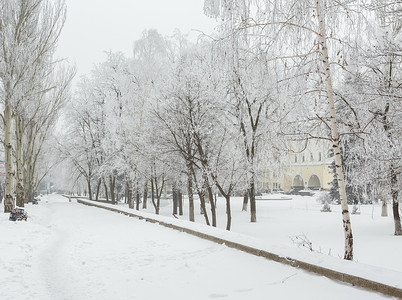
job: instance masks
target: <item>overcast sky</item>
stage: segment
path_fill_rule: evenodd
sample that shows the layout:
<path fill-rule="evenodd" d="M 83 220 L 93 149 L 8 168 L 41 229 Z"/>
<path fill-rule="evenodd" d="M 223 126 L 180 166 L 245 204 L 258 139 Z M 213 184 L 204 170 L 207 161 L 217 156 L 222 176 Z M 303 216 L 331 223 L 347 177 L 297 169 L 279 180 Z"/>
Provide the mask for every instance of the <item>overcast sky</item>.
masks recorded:
<path fill-rule="evenodd" d="M 94 63 L 99 63 L 105 59 L 104 52 L 108 50 L 121 51 L 129 57 L 132 53 L 133 42 L 141 37 L 142 32 L 146 29 L 154 28 L 164 35 L 170 35 L 176 27 L 185 33 L 195 29 L 207 33 L 211 33 L 218 22 L 203 15 L 203 0 L 81 0 L 65 0 L 67 5 L 67 20 L 60 39 L 57 56 L 67 58 L 72 63 L 76 64 L 78 75 L 87 73 L 91 70 Z"/>

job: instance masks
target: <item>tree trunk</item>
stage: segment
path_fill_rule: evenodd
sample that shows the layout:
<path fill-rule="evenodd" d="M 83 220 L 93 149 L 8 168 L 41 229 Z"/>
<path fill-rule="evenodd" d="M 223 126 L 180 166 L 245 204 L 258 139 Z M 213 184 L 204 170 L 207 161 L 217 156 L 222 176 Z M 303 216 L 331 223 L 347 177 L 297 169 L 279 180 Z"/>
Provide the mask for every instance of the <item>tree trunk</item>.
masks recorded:
<path fill-rule="evenodd" d="M 137 183 L 136 194 L 136 210 L 138 211 L 140 207 L 140 193 L 138 188 L 138 184 Z"/>
<path fill-rule="evenodd" d="M 26 167 L 24 170 L 24 187 L 25 193 L 24 191 L 25 197 L 25 203 L 28 203 L 28 200 L 33 198 L 35 196 L 34 187 L 33 181 L 34 181 L 33 177 L 32 164 L 31 156 L 29 154 L 26 159 L 25 165 Z"/>
<path fill-rule="evenodd" d="M 201 212 L 204 216 L 206 224 L 209 226 L 210 226 L 210 224 L 208 216 L 206 209 L 204 194 L 204 192 L 198 189 L 198 193 L 200 200 Z"/>
<path fill-rule="evenodd" d="M 156 209 L 158 216 L 160 213 L 160 202 L 161 194 L 158 194 L 157 196 Z"/>
<path fill-rule="evenodd" d="M 4 135 L 5 167 L 6 175 L 5 184 L 4 213 L 9 213 L 14 207 L 14 193 L 13 189 L 14 185 L 14 176 L 12 156 L 11 132 L 12 122 L 12 115 L 11 108 L 10 104 L 6 102 L 5 104 L 4 117 Z"/>
<path fill-rule="evenodd" d="M 111 175 L 109 175 L 110 189 L 110 191 L 111 201 L 113 205 L 116 204 L 115 193 L 115 177 Z"/>
<path fill-rule="evenodd" d="M 388 209 L 387 200 L 383 200 L 382 207 L 382 209 L 381 216 L 386 217 L 388 216 Z"/>
<path fill-rule="evenodd" d="M 133 193 L 132 189 L 132 185 L 129 183 L 127 183 L 127 185 L 128 193 L 127 191 L 128 197 L 128 204 L 130 209 L 134 209 Z"/>
<path fill-rule="evenodd" d="M 254 173 L 251 179 L 249 191 L 250 209 L 250 220 L 251 222 L 255 222 L 257 221 L 256 216 L 256 205 L 255 194 L 255 190 Z"/>
<path fill-rule="evenodd" d="M 128 192 L 128 201 L 129 207 L 130 209 L 134 209 L 134 205 L 133 192 L 131 187 Z"/>
<path fill-rule="evenodd" d="M 189 204 L 189 221 L 193 222 L 195 221 L 194 210 L 194 204 L 193 187 L 193 183 L 191 173 L 191 168 L 188 167 L 187 182 L 187 188 Z"/>
<path fill-rule="evenodd" d="M 176 189 L 177 188 L 174 188 L 172 193 L 173 199 L 173 215 L 177 215 L 178 211 L 178 193 Z"/>
<path fill-rule="evenodd" d="M 226 209 L 227 219 L 226 230 L 230 231 L 231 227 L 231 211 L 230 196 L 228 193 L 226 196 L 225 194 L 226 204 Z"/>
<path fill-rule="evenodd" d="M 327 99 L 329 108 L 331 121 L 330 126 L 335 159 L 335 164 L 342 210 L 345 244 L 344 260 L 353 260 L 353 238 L 351 224 L 344 179 L 344 175 L 342 167 L 342 162 L 339 144 L 339 137 L 334 99 L 333 95 L 334 95 L 332 84 L 332 79 L 327 46 L 324 18 L 321 14 L 321 5 L 320 0 L 316 0 L 316 8 L 319 27 L 319 37 L 321 46 L 320 51 L 322 57 L 325 75 L 325 79 Z"/>
<path fill-rule="evenodd" d="M 103 179 L 103 181 L 105 192 L 106 201 L 108 202 L 109 200 L 109 195 L 107 185 L 105 181 L 105 179 Z"/>
<path fill-rule="evenodd" d="M 242 211 L 247 211 L 248 203 L 248 198 L 249 192 L 248 190 L 244 192 L 243 200 L 243 204 Z"/>
<path fill-rule="evenodd" d="M 399 213 L 398 190 L 398 186 L 397 175 L 394 168 L 393 164 L 391 164 L 391 193 L 393 204 L 392 209 L 393 207 L 393 211 L 394 221 L 395 230 L 394 234 L 397 235 L 402 235 L 402 233 L 401 222 Z"/>
<path fill-rule="evenodd" d="M 212 189 L 209 185 L 209 182 L 207 181 L 208 186 L 207 189 L 208 197 L 210 201 L 211 212 L 212 218 L 212 226 L 215 227 L 217 226 L 216 211 L 215 203 L 214 200 L 213 196 Z"/>
<path fill-rule="evenodd" d="M 25 199 L 33 199 L 34 197 L 33 188 L 31 183 L 29 181 L 25 186 L 24 184 L 25 193 L 24 191 Z"/>
<path fill-rule="evenodd" d="M 96 199 L 94 200 L 98 201 L 99 199 L 99 195 L 101 183 L 101 178 L 98 179 L 98 180 L 96 192 Z"/>
<path fill-rule="evenodd" d="M 179 190 L 178 193 L 178 201 L 179 215 L 182 216 L 183 214 L 183 196 L 181 190 Z"/>
<path fill-rule="evenodd" d="M 398 193 L 399 195 L 398 189 L 399 191 L 397 175 L 392 159 L 389 167 L 390 177 L 390 187 L 391 191 L 392 203 L 394 222 L 394 235 L 402 235 L 401 223 L 400 219 L 399 210 Z M 390 106 L 390 102 L 387 102 L 383 116 L 383 122 L 384 130 L 386 134 L 390 144 L 390 150 L 394 149 L 393 148 L 392 143 L 392 134 L 390 130 L 390 124 L 388 120 L 388 114 Z M 392 67 L 392 63 L 390 62 L 390 71 L 389 77 L 391 78 Z M 388 80 L 391 81 L 391 79 Z"/>
<path fill-rule="evenodd" d="M 212 222 L 212 226 L 215 227 L 216 227 L 216 213 L 215 202 L 214 202 L 212 189 L 209 182 L 208 176 L 205 172 L 203 175 L 204 183 L 205 194 L 206 198 L 204 202 L 204 206 L 206 201 L 210 203 Z M 206 163 L 205 165 L 204 163 L 204 167 L 207 167 Z"/>
<path fill-rule="evenodd" d="M 230 231 L 231 227 L 231 208 L 230 197 L 233 187 L 232 183 L 231 185 L 230 183 L 230 188 L 229 186 L 228 191 L 226 194 L 225 192 L 220 184 L 217 182 L 216 177 L 213 176 L 214 181 L 216 186 L 220 192 L 225 198 L 226 202 L 226 209 L 227 219 L 226 230 Z"/>
<path fill-rule="evenodd" d="M 16 206 L 20 207 L 24 207 L 25 199 L 25 193 L 23 181 L 23 175 L 22 168 L 23 170 L 22 163 L 22 155 L 18 155 L 16 156 L 17 164 L 16 163 L 17 171 L 17 175 L 16 194 Z M 29 200 L 33 200 L 31 199 L 26 199 Z"/>
<path fill-rule="evenodd" d="M 28 179 L 28 171 L 29 165 L 26 161 L 25 164 L 26 166 L 23 171 L 24 190 L 25 198 L 24 200 L 27 204 L 29 199 L 33 199 L 32 196 L 32 195 L 30 192 L 30 187 L 28 183 L 31 181 L 29 180 Z"/>
<path fill-rule="evenodd" d="M 159 215 L 159 207 L 158 203 L 155 202 L 155 193 L 157 193 L 157 191 L 155 191 L 154 177 L 152 175 L 151 180 L 151 200 L 155 210 L 155 214 Z"/>
<path fill-rule="evenodd" d="M 204 198 L 205 191 L 201 190 L 198 185 L 197 180 L 197 178 L 193 165 L 190 165 L 191 169 L 191 172 L 193 176 L 194 180 L 196 184 L 197 192 L 199 196 L 200 202 L 201 214 L 205 215 L 204 216 L 205 221 L 208 226 L 210 226 L 210 224 L 206 208 L 205 201 L 205 196 Z"/>
<path fill-rule="evenodd" d="M 197 177 L 193 164 L 194 163 L 189 162 L 188 167 L 190 171 L 190 175 L 191 173 L 194 180 L 197 191 L 197 193 L 199 196 L 200 203 L 200 207 L 201 213 L 204 217 L 206 223 L 209 227 L 210 224 L 208 216 L 206 209 L 204 193 L 204 191 L 200 189 L 198 184 Z M 192 183 L 191 181 L 191 185 L 192 187 Z"/>
<path fill-rule="evenodd" d="M 93 200 L 92 190 L 91 183 L 91 179 L 89 178 L 87 178 L 87 184 L 89 196 L 89 200 Z"/>
<path fill-rule="evenodd" d="M 25 198 L 23 168 L 24 170 L 23 155 L 23 141 L 24 125 L 23 121 L 19 115 L 15 115 L 15 127 L 16 147 L 15 151 L 16 161 L 16 200 L 16 206 L 20 207 L 24 207 Z M 32 200 L 31 198 L 27 200 Z"/>
<path fill-rule="evenodd" d="M 148 185 L 148 181 L 146 181 L 144 186 L 143 195 L 143 207 L 141 208 L 146 209 L 147 207 L 147 201 Z"/>
<path fill-rule="evenodd" d="M 128 204 L 127 200 L 128 198 L 128 185 L 127 181 L 125 186 L 124 193 L 124 204 Z"/>

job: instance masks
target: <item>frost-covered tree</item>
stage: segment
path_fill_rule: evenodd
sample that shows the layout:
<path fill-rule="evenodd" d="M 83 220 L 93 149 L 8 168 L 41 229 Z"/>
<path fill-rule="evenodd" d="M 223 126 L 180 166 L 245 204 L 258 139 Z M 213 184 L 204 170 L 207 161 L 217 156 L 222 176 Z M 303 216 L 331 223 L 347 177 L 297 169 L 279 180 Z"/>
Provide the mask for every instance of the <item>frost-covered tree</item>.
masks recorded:
<path fill-rule="evenodd" d="M 401 19 L 402 13 L 402 5 L 400 1 L 384 0 L 368 0 L 363 2 L 366 10 L 367 22 L 365 33 L 362 38 L 358 53 L 359 57 L 355 66 L 355 84 L 358 88 L 361 96 L 360 103 L 360 109 L 366 111 L 366 119 L 372 120 L 366 140 L 366 149 L 371 169 L 369 173 L 372 180 L 378 183 L 376 188 L 381 189 L 388 188 L 382 193 L 386 198 L 389 194 L 392 203 L 395 228 L 394 232 L 396 236 L 402 234 L 398 200 L 401 180 L 402 156 L 401 147 L 402 117 L 402 91 L 401 87 L 402 81 L 402 23 Z"/>
<path fill-rule="evenodd" d="M 75 99 L 71 104 L 70 138 L 66 139 L 71 146 L 65 148 L 67 156 L 72 160 L 80 175 L 84 177 L 87 183 L 90 199 L 93 195 L 92 183 L 96 180 L 96 198 L 98 198 L 101 186 L 103 186 L 105 197 L 115 203 L 117 188 L 120 190 L 124 184 L 117 180 L 129 174 L 130 182 L 133 180 L 131 175 L 135 170 L 130 157 L 133 152 L 132 148 L 126 146 L 135 139 L 136 119 L 132 109 L 134 100 L 133 94 L 137 83 L 129 68 L 129 63 L 121 53 L 107 53 L 107 60 L 95 68 L 90 77 L 80 79 Z M 83 146 L 78 149 L 73 145 L 77 143 Z"/>
<path fill-rule="evenodd" d="M 48 92 L 41 85 L 35 86 L 41 76 L 47 75 L 54 62 L 52 57 L 65 19 L 65 5 L 63 1 L 29 0 L 12 0 L 0 2 L 0 38 L 2 45 L 0 52 L 1 101 L 4 109 L 3 116 L 6 175 L 5 212 L 9 212 L 13 207 L 13 182 L 14 176 L 12 156 L 12 117 L 14 113 L 17 117 L 17 125 L 21 124 L 21 107 L 25 107 L 29 101 L 40 98 L 39 94 Z M 19 164 L 18 181 L 20 203 L 23 189 L 21 186 L 23 181 L 20 162 Z M 18 157 L 22 155 L 20 148 L 17 152 Z"/>
<path fill-rule="evenodd" d="M 250 1 L 235 1 L 231 2 L 205 1 L 205 12 L 212 16 L 219 16 L 222 20 L 223 39 L 219 40 L 220 50 L 225 54 L 222 58 L 225 64 L 221 71 L 225 76 L 225 84 L 228 96 L 224 98 L 228 111 L 237 127 L 238 133 L 237 142 L 243 146 L 243 153 L 248 172 L 248 182 L 247 191 L 250 201 L 250 208 L 251 222 L 256 222 L 257 218 L 255 196 L 258 173 L 259 157 L 263 140 L 269 141 L 270 133 L 275 131 L 273 125 L 278 108 L 277 79 L 278 81 L 277 64 L 264 51 L 269 45 L 271 38 L 261 33 L 257 26 L 249 26 L 248 22 L 254 18 L 254 3 Z"/>
<path fill-rule="evenodd" d="M 82 78 L 78 86 L 74 102 L 71 102 L 66 113 L 65 122 L 68 122 L 69 126 L 63 138 L 60 149 L 66 159 L 70 161 L 77 173 L 76 180 L 81 177 L 86 181 L 90 199 L 92 199 L 92 185 L 99 162 L 102 159 L 99 148 L 100 142 L 100 136 L 102 132 L 102 115 L 98 113 L 102 111 L 102 105 L 97 105 L 95 101 L 94 93 L 89 91 L 91 84 L 87 78 Z"/>
<path fill-rule="evenodd" d="M 61 110 L 64 106 L 70 97 L 70 87 L 72 79 L 74 75 L 74 70 L 67 67 L 55 68 L 48 76 L 43 76 L 37 86 L 41 86 L 47 92 L 33 95 L 27 106 L 25 106 L 25 110 L 17 110 L 15 114 L 15 137 L 16 143 L 15 147 L 16 157 L 17 183 L 17 205 L 21 206 L 32 199 L 40 183 L 57 161 L 50 159 L 51 155 L 47 153 L 50 146 L 49 142 L 51 139 L 54 143 L 53 135 Z M 44 158 L 49 155 L 49 159 Z"/>
<path fill-rule="evenodd" d="M 298 67 L 298 71 L 293 78 L 305 77 L 309 82 L 310 77 L 319 83 L 314 89 L 296 91 L 292 94 L 315 94 L 316 107 L 322 107 L 318 115 L 320 120 L 330 133 L 327 137 L 333 145 L 335 162 L 342 208 L 342 215 L 345 238 L 345 253 L 344 258 L 349 260 L 353 259 L 353 238 L 347 202 L 339 143 L 340 138 L 338 126 L 338 119 L 335 107 L 335 98 L 334 87 L 338 84 L 334 72 L 345 67 L 346 62 L 343 58 L 344 43 L 354 36 L 353 28 L 357 2 L 352 1 L 335 3 L 323 0 L 299 1 L 249 1 L 245 0 L 233 1 L 222 1 L 206 0 L 205 5 L 206 14 L 223 19 L 225 32 L 228 36 L 241 35 L 244 41 L 248 41 L 254 36 L 266 36 L 265 40 L 258 44 L 261 53 L 266 53 L 269 60 L 282 62 L 285 69 Z M 348 28 L 349 37 L 343 33 Z M 289 77 L 285 80 L 291 81 Z M 325 109 L 323 102 L 327 105 Z M 314 106 L 309 109 L 313 111 Z"/>
<path fill-rule="evenodd" d="M 349 136 L 347 137 L 343 137 L 341 141 L 341 153 L 343 164 L 343 168 L 345 176 L 345 182 L 348 204 L 353 204 L 366 203 L 367 199 L 364 197 L 365 189 L 368 185 L 362 178 L 361 174 L 362 170 L 360 166 L 366 163 L 365 157 L 360 152 L 363 148 L 361 144 L 363 140 L 359 140 L 354 136 Z M 339 203 L 340 202 L 338 182 L 336 177 L 335 162 L 333 162 L 330 167 L 331 172 L 334 176 L 334 179 L 331 183 L 330 193 L 329 191 L 331 201 Z"/>
<path fill-rule="evenodd" d="M 180 49 L 174 57 L 173 64 L 173 69 L 169 81 L 160 87 L 160 96 L 158 105 L 154 108 L 154 113 L 158 120 L 163 133 L 161 139 L 166 150 L 178 154 L 183 160 L 186 167 L 187 183 L 187 189 L 189 197 L 189 210 L 190 221 L 194 221 L 193 183 L 195 188 L 200 196 L 201 208 L 207 224 L 210 224 L 205 202 L 205 190 L 211 190 L 211 185 L 208 181 L 208 177 L 206 173 L 202 173 L 197 167 L 196 154 L 198 150 L 195 143 L 195 136 L 201 137 L 200 131 L 206 130 L 205 125 L 210 124 L 206 112 L 207 102 L 204 103 L 206 90 L 202 86 L 203 82 L 201 72 L 202 68 L 200 60 L 198 60 L 193 47 L 193 52 L 189 49 Z M 212 224 L 216 225 L 216 218 L 214 218 L 214 204 L 211 202 L 212 217 L 213 219 Z"/>
<path fill-rule="evenodd" d="M 150 109 L 155 101 L 156 88 L 163 77 L 168 64 L 167 51 L 165 40 L 154 30 L 144 32 L 143 37 L 134 44 L 134 58 L 127 58 L 121 53 L 107 52 L 105 61 L 95 67 L 90 76 L 80 84 L 73 105 L 78 114 L 88 123 L 93 124 L 87 130 L 90 135 L 85 143 L 89 156 L 84 160 L 92 166 L 92 160 L 95 164 L 91 175 L 86 171 L 84 176 L 90 184 L 97 176 L 97 196 L 102 185 L 107 200 L 117 201 L 116 196 L 124 190 L 130 207 L 139 209 L 139 196 L 151 181 L 158 186 L 158 193 L 161 185 L 158 179 L 157 170 L 164 170 L 159 165 L 155 166 L 158 151 L 155 145 L 155 136 L 152 128 L 154 120 L 150 114 Z M 76 125 L 71 126 L 80 132 L 82 127 Z M 81 107 L 85 108 L 85 113 L 80 112 Z"/>

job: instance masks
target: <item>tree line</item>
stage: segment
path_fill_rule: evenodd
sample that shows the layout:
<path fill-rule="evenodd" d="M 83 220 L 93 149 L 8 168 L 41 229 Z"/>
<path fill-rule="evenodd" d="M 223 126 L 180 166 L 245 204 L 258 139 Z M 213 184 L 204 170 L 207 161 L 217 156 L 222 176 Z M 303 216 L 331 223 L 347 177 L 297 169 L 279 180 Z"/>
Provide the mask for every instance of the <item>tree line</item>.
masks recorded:
<path fill-rule="evenodd" d="M 401 183 L 401 57 L 401 2 L 388 0 L 346 1 L 215 1 L 205 1 L 205 14 L 220 19 L 219 34 L 200 37 L 197 43 L 192 43 L 180 32 L 165 38 L 155 30 L 145 30 L 142 38 L 135 42 L 132 57 L 128 58 L 120 53 L 107 53 L 107 60 L 95 67 L 90 75 L 82 79 L 70 112 L 70 133 L 65 153 L 71 158 L 78 172 L 86 181 L 89 197 L 98 196 L 100 190 L 115 203 L 116 181 L 127 193 L 130 207 L 139 202 L 139 195 L 151 187 L 152 202 L 158 214 L 162 186 L 168 185 L 189 194 L 189 221 L 194 221 L 194 195 L 198 196 L 206 224 L 216 226 L 216 192 L 226 198 L 227 230 L 231 226 L 230 199 L 238 190 L 246 191 L 245 203 L 249 202 L 251 223 L 257 221 L 255 199 L 256 183 L 262 170 L 276 171 L 286 160 L 287 154 L 300 151 L 301 146 L 315 139 L 326 139 L 332 143 L 345 235 L 345 259 L 353 259 L 353 238 L 345 182 L 345 171 L 348 183 L 361 192 L 359 197 L 373 197 L 375 191 L 392 201 L 396 236 L 401 234 L 398 200 Z M 346 150 L 355 160 L 342 167 L 342 154 Z"/>
<path fill-rule="evenodd" d="M 52 133 L 60 110 L 66 102 L 69 96 L 70 84 L 74 74 L 74 70 L 64 63 L 55 59 L 54 55 L 60 33 L 64 24 L 66 13 L 65 3 L 61 1 L 33 0 L 12 0 L 0 2 L 0 89 L 2 128 L 1 138 L 4 146 L 5 181 L 4 202 L 4 212 L 9 212 L 16 206 L 23 207 L 25 203 L 32 200 L 42 180 L 48 173 L 53 163 L 49 148 L 52 138 Z"/>

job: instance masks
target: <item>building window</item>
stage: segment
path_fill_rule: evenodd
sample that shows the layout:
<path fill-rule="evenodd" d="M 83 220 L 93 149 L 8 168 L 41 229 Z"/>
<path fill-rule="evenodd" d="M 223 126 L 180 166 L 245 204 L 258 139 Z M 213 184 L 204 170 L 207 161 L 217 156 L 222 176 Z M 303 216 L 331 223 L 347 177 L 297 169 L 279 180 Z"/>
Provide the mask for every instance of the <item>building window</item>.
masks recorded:
<path fill-rule="evenodd" d="M 303 153 L 302 160 L 303 164 L 305 161 L 305 155 Z"/>
<path fill-rule="evenodd" d="M 297 155 L 295 155 L 294 158 L 294 162 L 297 163 Z"/>
<path fill-rule="evenodd" d="M 310 161 L 313 162 L 314 161 L 313 157 L 313 153 L 310 153 Z"/>
<path fill-rule="evenodd" d="M 322 160 L 321 153 L 320 151 L 319 153 L 319 161 L 321 161 Z"/>

